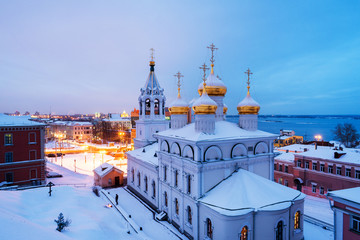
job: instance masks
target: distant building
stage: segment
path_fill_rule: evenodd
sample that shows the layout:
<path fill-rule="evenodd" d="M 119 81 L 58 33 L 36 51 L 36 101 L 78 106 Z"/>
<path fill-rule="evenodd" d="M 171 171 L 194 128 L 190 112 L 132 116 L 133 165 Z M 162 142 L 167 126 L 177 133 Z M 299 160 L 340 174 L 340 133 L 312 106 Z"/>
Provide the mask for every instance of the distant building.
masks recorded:
<path fill-rule="evenodd" d="M 334 240 L 360 240 L 360 186 L 355 188 L 345 189 L 336 191 L 332 191 L 327 193 L 327 197 L 334 202 L 331 207 L 334 212 Z"/>
<path fill-rule="evenodd" d="M 76 140 L 90 141 L 92 139 L 93 135 L 93 124 L 90 122 L 68 121 L 56 121 L 48 124 L 50 129 L 49 129 L 51 137 L 58 138 L 57 136 L 61 135 L 63 139 Z"/>
<path fill-rule="evenodd" d="M 107 163 L 103 163 L 103 164 L 93 170 L 94 172 L 94 185 L 104 187 L 108 187 L 119 186 L 123 185 L 124 181 L 124 172 L 114 166 Z"/>
<path fill-rule="evenodd" d="M 131 111 L 131 120 L 132 128 L 136 128 L 136 124 L 135 121 L 139 120 L 139 110 L 135 108 L 133 109 L 135 110 Z"/>
<path fill-rule="evenodd" d="M 281 147 L 290 145 L 295 144 L 299 144 L 303 142 L 303 137 L 301 136 L 295 136 L 295 132 L 292 130 L 280 130 L 280 135 L 274 142 L 274 147 Z"/>
<path fill-rule="evenodd" d="M 360 151 L 355 149 L 326 146 L 307 145 L 295 144 L 278 149 L 281 154 L 275 157 L 274 172 L 274 180 L 281 184 L 301 191 L 309 195 L 325 198 L 325 194 L 329 191 L 356 187 L 360 186 Z"/>
<path fill-rule="evenodd" d="M 45 124 L 32 121 L 26 116 L 16 117 L 0 114 L 0 185 L 36 185 L 45 183 L 45 170 L 44 147 L 45 139 L 44 134 Z"/>

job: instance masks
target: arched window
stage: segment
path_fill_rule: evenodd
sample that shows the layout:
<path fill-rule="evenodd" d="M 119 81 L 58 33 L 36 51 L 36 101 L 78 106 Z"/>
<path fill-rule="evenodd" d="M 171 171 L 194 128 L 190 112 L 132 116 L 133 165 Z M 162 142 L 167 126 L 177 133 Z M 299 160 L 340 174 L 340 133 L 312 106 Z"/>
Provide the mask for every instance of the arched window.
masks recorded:
<path fill-rule="evenodd" d="M 164 181 L 167 181 L 167 167 L 168 166 L 164 165 Z"/>
<path fill-rule="evenodd" d="M 145 115 L 150 115 L 151 105 L 150 99 L 146 99 L 145 102 Z"/>
<path fill-rule="evenodd" d="M 248 227 L 246 226 L 244 226 L 241 231 L 240 240 L 248 240 Z"/>
<path fill-rule="evenodd" d="M 175 187 L 178 187 L 178 177 L 179 173 L 178 175 L 178 170 L 175 170 L 174 174 L 175 176 Z"/>
<path fill-rule="evenodd" d="M 140 110 L 139 108 L 140 112 L 140 115 L 142 115 L 142 102 L 140 100 L 139 104 Z"/>
<path fill-rule="evenodd" d="M 145 190 L 147 193 L 148 189 L 148 179 L 146 175 L 144 179 L 145 186 Z"/>
<path fill-rule="evenodd" d="M 139 171 L 137 175 L 138 175 L 138 186 L 140 186 L 141 182 L 141 176 Z"/>
<path fill-rule="evenodd" d="M 164 202 L 166 207 L 168 207 L 168 198 L 166 190 L 164 193 Z"/>
<path fill-rule="evenodd" d="M 188 222 L 191 226 L 192 224 L 192 211 L 190 206 L 187 207 L 188 218 Z"/>
<path fill-rule="evenodd" d="M 300 229 L 300 211 L 298 211 L 295 213 L 294 222 L 294 229 Z"/>
<path fill-rule="evenodd" d="M 206 220 L 206 227 L 207 237 L 211 239 L 213 238 L 213 228 L 211 220 L 208 218 Z"/>
<path fill-rule="evenodd" d="M 283 221 L 279 221 L 276 228 L 276 240 L 283 240 Z"/>
<path fill-rule="evenodd" d="M 179 214 L 179 203 L 177 198 L 175 198 L 175 212 L 178 216 Z"/>
<path fill-rule="evenodd" d="M 131 170 L 132 178 L 132 182 L 134 182 L 135 175 L 134 170 L 134 169 Z"/>
<path fill-rule="evenodd" d="M 163 100 L 162 103 L 162 115 L 165 115 L 165 100 Z"/>
<path fill-rule="evenodd" d="M 155 198 L 156 193 L 155 182 L 153 179 L 152 184 L 153 192 L 153 196 L 151 197 Z"/>
<path fill-rule="evenodd" d="M 187 176 L 187 186 L 188 184 L 187 189 L 187 193 L 190 194 L 191 192 L 191 176 L 189 173 Z"/>
<path fill-rule="evenodd" d="M 154 101 L 154 111 L 155 115 L 159 115 L 160 114 L 159 107 L 159 101 L 160 100 L 156 99 Z"/>

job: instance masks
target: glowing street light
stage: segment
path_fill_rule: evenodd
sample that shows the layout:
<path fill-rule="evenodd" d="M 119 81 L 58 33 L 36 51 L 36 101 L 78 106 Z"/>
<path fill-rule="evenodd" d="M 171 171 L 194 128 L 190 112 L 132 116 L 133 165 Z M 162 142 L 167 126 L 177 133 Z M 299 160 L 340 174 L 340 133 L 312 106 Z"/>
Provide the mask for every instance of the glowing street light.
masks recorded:
<path fill-rule="evenodd" d="M 316 135 L 314 136 L 316 140 L 317 141 L 321 141 L 322 140 L 322 136 L 320 135 Z"/>

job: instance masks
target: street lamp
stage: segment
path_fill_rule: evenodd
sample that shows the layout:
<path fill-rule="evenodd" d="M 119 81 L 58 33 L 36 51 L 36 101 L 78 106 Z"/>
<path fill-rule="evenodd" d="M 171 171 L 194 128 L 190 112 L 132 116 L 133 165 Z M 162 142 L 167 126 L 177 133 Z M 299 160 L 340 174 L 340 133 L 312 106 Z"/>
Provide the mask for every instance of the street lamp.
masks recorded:
<path fill-rule="evenodd" d="M 322 137 L 321 135 L 315 135 L 316 142 L 317 141 L 321 141 Z"/>

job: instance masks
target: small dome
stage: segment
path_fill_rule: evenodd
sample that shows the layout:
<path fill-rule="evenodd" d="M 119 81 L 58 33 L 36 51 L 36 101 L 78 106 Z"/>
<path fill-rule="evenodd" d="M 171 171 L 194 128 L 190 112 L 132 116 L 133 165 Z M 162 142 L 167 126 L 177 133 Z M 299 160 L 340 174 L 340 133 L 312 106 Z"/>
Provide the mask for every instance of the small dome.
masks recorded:
<path fill-rule="evenodd" d="M 224 104 L 223 109 L 223 114 L 225 115 L 227 112 L 228 108 L 226 104 Z"/>
<path fill-rule="evenodd" d="M 193 109 L 195 114 L 215 114 L 217 107 L 217 106 L 216 102 L 211 99 L 208 95 L 206 91 L 205 92 L 205 93 L 201 95 L 201 97 L 196 100 L 193 104 L 192 109 Z"/>
<path fill-rule="evenodd" d="M 259 103 L 258 103 L 251 97 L 249 92 L 248 92 L 246 97 L 238 104 L 237 109 L 239 114 L 258 114 L 260 107 Z"/>
<path fill-rule="evenodd" d="M 212 70 L 206 81 L 206 90 L 209 96 L 225 96 L 226 92 L 227 92 L 227 88 L 223 82 L 219 78 L 214 75 L 213 68 Z M 199 94 L 201 97 L 203 90 L 203 83 L 200 83 L 198 89 Z"/>
<path fill-rule="evenodd" d="M 171 115 L 176 114 L 187 114 L 189 109 L 189 105 L 183 100 L 182 100 L 180 96 L 175 100 L 175 101 L 171 103 L 169 107 L 169 112 L 170 110 Z"/>

